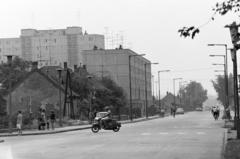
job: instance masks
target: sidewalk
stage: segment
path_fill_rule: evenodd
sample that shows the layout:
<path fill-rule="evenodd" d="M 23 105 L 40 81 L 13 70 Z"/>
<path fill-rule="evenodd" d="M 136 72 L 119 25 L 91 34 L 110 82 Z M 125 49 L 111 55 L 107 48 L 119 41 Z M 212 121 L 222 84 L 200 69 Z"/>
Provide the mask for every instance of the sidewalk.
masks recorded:
<path fill-rule="evenodd" d="M 23 131 L 23 134 L 21 136 L 38 135 L 54 134 L 59 133 L 67 132 L 72 131 L 82 130 L 86 129 L 90 129 L 91 127 L 90 123 L 85 125 L 69 126 L 56 128 L 53 130 L 38 130 L 36 129 Z M 161 118 L 158 116 L 151 116 L 146 119 L 147 118 L 142 118 L 134 119 L 133 121 L 127 120 L 123 121 L 119 121 L 123 124 L 134 123 L 139 122 Z M 14 133 L 0 133 L 0 137 L 5 137 L 18 136 L 18 133 L 16 132 L 12 132 Z M 1 139 L 0 142 L 1 144 Z M 3 140 L 2 142 L 4 142 Z"/>
<path fill-rule="evenodd" d="M 224 146 L 224 156 L 223 154 L 224 159 L 239 159 L 240 157 L 240 140 L 237 139 L 237 134 L 236 130 L 232 130 L 233 126 L 233 122 L 228 121 L 225 123 L 225 127 L 228 128 L 226 135 L 226 142 Z"/>

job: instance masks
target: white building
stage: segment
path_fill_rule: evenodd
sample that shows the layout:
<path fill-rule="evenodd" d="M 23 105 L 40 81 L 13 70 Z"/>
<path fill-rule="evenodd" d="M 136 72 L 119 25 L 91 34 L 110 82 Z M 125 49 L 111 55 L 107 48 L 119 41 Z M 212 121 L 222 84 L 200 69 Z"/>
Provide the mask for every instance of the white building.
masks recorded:
<path fill-rule="evenodd" d="M 82 33 L 82 27 L 68 27 L 65 29 L 46 30 L 26 29 L 22 29 L 21 32 L 20 38 L 0 39 L 0 43 L 5 45 L 0 45 L 0 57 L 7 55 L 13 55 L 18 56 L 26 60 L 31 61 L 38 61 L 40 67 L 47 65 L 50 66 L 63 65 L 64 61 L 68 63 L 68 66 L 72 67 L 75 65 L 80 65 L 80 63 L 83 63 L 82 52 L 84 50 L 93 50 L 94 47 L 104 49 L 104 35 Z M 4 58 L 0 58 L 1 61 L 4 61 Z"/>

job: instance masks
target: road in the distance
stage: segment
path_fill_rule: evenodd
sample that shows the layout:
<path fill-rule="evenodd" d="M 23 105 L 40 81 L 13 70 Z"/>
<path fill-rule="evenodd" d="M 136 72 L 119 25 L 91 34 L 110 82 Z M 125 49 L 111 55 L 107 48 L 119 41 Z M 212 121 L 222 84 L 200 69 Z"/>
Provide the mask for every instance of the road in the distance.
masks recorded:
<path fill-rule="evenodd" d="M 131 124 L 125 124 L 117 134 L 112 131 L 100 131 L 99 133 L 95 134 L 88 130 L 69 132 L 51 135 L 23 136 L 4 138 L 5 142 L 0 144 L 0 158 L 3 159 L 219 159 L 221 155 L 222 144 L 224 131 L 223 127 L 223 121 L 214 121 L 210 113 L 208 112 L 194 112 L 183 115 L 177 115 L 176 118 L 169 117 Z"/>

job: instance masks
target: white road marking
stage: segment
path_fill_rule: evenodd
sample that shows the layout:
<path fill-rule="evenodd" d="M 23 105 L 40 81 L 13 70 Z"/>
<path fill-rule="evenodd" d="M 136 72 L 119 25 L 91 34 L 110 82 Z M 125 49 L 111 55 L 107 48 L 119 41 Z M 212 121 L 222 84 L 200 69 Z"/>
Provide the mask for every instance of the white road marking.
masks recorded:
<path fill-rule="evenodd" d="M 203 132 L 197 132 L 198 135 L 205 135 L 207 133 Z"/>
<path fill-rule="evenodd" d="M 166 132 L 161 132 L 158 134 L 163 135 L 168 135 L 170 133 Z"/>
<path fill-rule="evenodd" d="M 152 134 L 149 133 L 143 133 L 141 135 L 147 136 Z"/>

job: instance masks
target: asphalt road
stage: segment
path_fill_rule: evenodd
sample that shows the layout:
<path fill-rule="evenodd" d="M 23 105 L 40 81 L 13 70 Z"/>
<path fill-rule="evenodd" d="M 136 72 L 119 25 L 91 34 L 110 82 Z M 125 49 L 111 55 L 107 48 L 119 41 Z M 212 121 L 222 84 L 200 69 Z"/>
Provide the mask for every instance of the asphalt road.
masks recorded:
<path fill-rule="evenodd" d="M 99 133 L 95 134 L 88 130 L 84 130 L 50 135 L 22 136 L 4 138 L 5 142 L 0 144 L 0 159 L 220 159 L 224 132 L 222 120 L 214 121 L 210 113 L 208 112 L 194 112 L 183 115 L 177 115 L 176 118 L 169 117 L 136 123 L 123 125 L 120 131 L 116 133 L 112 131 L 100 131 Z"/>

